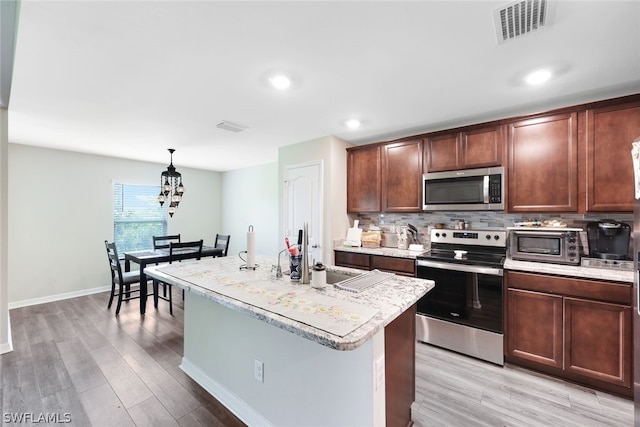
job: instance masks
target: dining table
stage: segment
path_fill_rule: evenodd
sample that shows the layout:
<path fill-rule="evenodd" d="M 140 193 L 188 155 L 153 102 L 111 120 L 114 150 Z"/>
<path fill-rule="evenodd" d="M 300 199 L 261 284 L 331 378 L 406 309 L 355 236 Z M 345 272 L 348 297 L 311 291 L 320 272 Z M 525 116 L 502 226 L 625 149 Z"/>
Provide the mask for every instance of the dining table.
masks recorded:
<path fill-rule="evenodd" d="M 125 270 L 127 272 L 131 271 L 131 262 L 139 264 L 140 286 L 140 313 L 144 315 L 146 310 L 147 290 L 147 278 L 144 270 L 146 266 L 170 262 L 169 248 L 162 248 L 160 249 L 154 249 L 135 251 L 128 251 L 124 252 Z M 194 259 L 198 257 L 198 252 L 190 248 L 182 248 L 178 249 L 174 249 L 173 254 L 172 261 Z M 210 246 L 202 246 L 201 257 L 218 257 L 223 255 L 223 249 Z"/>

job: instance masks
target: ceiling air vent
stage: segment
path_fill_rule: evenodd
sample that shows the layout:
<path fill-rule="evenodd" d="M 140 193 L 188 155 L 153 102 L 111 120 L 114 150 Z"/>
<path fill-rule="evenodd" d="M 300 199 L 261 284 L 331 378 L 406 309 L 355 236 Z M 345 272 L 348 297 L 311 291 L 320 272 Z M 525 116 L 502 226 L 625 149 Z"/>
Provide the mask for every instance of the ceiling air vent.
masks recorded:
<path fill-rule="evenodd" d="M 234 123 L 227 121 L 223 121 L 216 125 L 216 126 L 221 129 L 238 133 L 248 129 L 248 127 Z"/>
<path fill-rule="evenodd" d="M 494 11 L 494 20 L 498 44 L 514 39 L 539 30 L 543 29 L 547 23 L 547 18 L 549 5 L 547 0 L 524 0 L 515 2 Z"/>

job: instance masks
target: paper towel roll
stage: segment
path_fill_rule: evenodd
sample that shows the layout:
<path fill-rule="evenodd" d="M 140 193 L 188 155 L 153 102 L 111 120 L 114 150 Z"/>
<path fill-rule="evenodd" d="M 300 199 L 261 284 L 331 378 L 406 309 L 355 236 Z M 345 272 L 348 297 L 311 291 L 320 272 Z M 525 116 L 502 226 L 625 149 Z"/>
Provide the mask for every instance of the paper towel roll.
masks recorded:
<path fill-rule="evenodd" d="M 253 268 L 255 265 L 255 233 L 251 225 L 247 234 L 247 268 Z"/>

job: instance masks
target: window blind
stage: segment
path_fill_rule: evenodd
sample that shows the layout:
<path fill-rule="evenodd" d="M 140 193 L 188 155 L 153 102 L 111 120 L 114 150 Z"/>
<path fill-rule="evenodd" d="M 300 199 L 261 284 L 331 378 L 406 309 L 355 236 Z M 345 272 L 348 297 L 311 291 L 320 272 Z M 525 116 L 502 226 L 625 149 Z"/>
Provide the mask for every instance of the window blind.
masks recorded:
<path fill-rule="evenodd" d="M 152 235 L 167 235 L 167 217 L 166 210 L 162 209 L 157 200 L 157 196 L 160 190 L 159 186 L 134 185 L 115 183 L 113 187 L 114 227 L 114 238 L 119 252 L 142 250 L 153 248 Z"/>

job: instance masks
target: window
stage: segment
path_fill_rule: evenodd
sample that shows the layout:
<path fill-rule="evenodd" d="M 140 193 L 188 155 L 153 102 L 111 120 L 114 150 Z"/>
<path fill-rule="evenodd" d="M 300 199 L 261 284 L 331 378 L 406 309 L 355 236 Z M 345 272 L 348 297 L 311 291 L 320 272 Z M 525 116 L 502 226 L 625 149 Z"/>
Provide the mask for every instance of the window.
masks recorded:
<path fill-rule="evenodd" d="M 153 247 L 152 235 L 167 235 L 167 217 L 166 210 L 161 207 L 157 200 L 157 196 L 160 190 L 160 186 L 129 185 L 115 183 L 113 187 L 114 217 L 114 240 L 120 253 L 131 251 L 149 249 Z"/>

